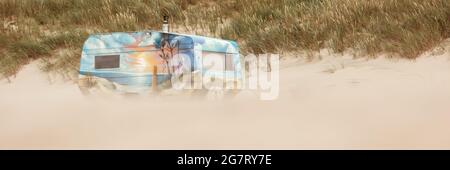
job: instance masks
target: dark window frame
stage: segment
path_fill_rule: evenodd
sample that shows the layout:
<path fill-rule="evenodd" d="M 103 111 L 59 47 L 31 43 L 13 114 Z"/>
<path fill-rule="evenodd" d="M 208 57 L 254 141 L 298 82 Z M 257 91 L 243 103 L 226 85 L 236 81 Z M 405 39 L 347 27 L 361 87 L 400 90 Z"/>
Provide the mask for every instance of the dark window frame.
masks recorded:
<path fill-rule="evenodd" d="M 120 68 L 120 55 L 98 55 L 100 56 L 95 56 L 94 63 L 95 70 L 96 69 L 113 69 Z"/>

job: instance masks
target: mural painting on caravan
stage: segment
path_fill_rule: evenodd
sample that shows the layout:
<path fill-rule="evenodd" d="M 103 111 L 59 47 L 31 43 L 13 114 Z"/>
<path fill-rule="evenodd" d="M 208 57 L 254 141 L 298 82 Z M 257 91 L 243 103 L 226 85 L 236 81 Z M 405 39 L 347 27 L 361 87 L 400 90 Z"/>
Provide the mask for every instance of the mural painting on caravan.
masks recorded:
<path fill-rule="evenodd" d="M 238 45 L 233 41 L 224 40 L 192 35 L 186 35 L 171 33 L 165 33 L 154 31 L 144 31 L 140 32 L 122 33 L 124 32 L 91 35 L 85 42 L 82 51 L 80 63 L 79 78 L 79 85 L 81 89 L 89 88 L 99 83 L 107 84 L 107 87 L 121 91 L 126 91 L 139 92 L 148 90 L 152 83 L 153 70 L 156 65 L 156 72 L 158 85 L 163 84 L 175 76 L 179 76 L 187 72 L 201 72 L 203 77 L 221 77 L 227 80 L 242 81 L 242 73 Z M 221 60 L 214 65 L 214 60 Z M 208 65 L 212 62 L 214 66 Z M 223 65 L 217 63 L 224 63 Z"/>

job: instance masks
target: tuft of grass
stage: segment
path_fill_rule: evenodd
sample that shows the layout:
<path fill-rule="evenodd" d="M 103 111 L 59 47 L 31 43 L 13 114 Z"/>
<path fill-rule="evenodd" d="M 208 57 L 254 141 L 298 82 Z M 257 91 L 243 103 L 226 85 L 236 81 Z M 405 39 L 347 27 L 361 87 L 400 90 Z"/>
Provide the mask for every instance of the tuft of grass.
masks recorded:
<path fill-rule="evenodd" d="M 2 77 L 4 77 L 8 79 L 11 76 L 15 75 L 20 68 L 21 68 L 25 61 L 24 62 L 22 58 L 17 58 L 12 54 L 4 52 L 0 52 L 0 55 L 2 55 L 0 62 L 0 71 L 2 73 Z"/>
<path fill-rule="evenodd" d="M 41 65 L 41 70 L 48 72 L 57 72 L 62 73 L 59 75 L 61 75 L 68 79 L 75 79 L 78 75 L 78 71 L 81 52 L 77 49 L 60 49 L 55 51 L 52 57 L 53 58 L 42 58 L 41 62 L 42 66 Z"/>
<path fill-rule="evenodd" d="M 63 48 L 70 48 L 80 46 L 82 46 L 83 43 L 88 36 L 88 33 L 84 32 L 78 32 L 73 31 L 69 32 L 66 32 L 60 33 L 56 35 L 43 37 L 43 38 L 40 43 L 44 44 L 52 49 Z"/>
<path fill-rule="evenodd" d="M 19 41 L 11 43 L 8 48 L 8 50 L 16 55 L 16 58 L 21 58 L 24 60 L 32 59 L 36 59 L 46 55 L 50 55 L 50 48 L 46 45 L 36 41 L 20 40 Z"/>

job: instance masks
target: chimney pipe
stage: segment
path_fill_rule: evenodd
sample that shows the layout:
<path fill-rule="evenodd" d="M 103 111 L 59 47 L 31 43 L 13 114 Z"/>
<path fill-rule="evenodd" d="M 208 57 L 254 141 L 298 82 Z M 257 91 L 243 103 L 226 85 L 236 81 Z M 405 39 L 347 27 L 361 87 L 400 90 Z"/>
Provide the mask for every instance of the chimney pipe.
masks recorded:
<path fill-rule="evenodd" d="M 163 21 L 162 32 L 168 33 L 169 31 L 169 20 L 168 22 L 169 18 L 168 16 L 164 16 L 163 18 L 164 20 Z"/>

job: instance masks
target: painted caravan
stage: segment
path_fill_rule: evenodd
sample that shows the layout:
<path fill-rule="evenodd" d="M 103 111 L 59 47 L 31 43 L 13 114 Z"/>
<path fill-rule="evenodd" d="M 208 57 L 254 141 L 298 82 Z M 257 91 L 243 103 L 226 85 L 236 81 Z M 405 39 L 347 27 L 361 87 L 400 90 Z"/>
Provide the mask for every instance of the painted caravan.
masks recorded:
<path fill-rule="evenodd" d="M 191 81 L 184 84 L 192 88 L 196 79 L 220 81 L 225 84 L 232 82 L 235 84 L 241 82 L 243 77 L 239 52 L 239 48 L 236 42 L 232 41 L 212 38 L 194 35 L 188 35 L 168 32 L 164 31 L 121 32 L 102 34 L 98 34 L 90 35 L 83 45 L 80 64 L 78 85 L 83 92 L 88 93 L 94 87 L 99 87 L 102 89 L 111 89 L 115 91 L 139 93 L 158 88 L 172 88 L 174 80 L 180 80 L 186 77 Z"/>

